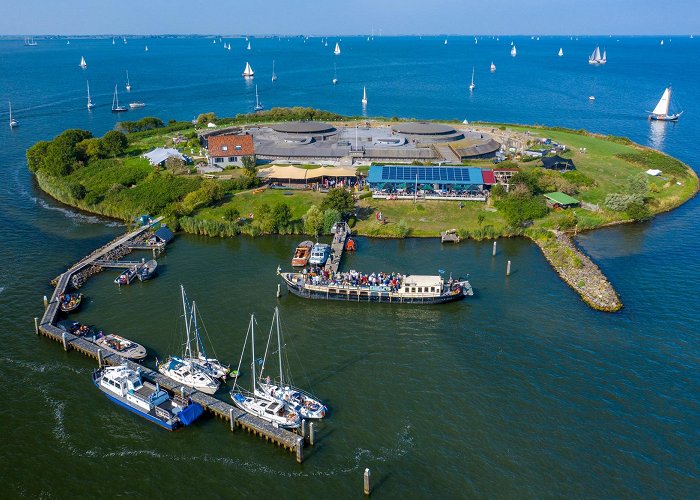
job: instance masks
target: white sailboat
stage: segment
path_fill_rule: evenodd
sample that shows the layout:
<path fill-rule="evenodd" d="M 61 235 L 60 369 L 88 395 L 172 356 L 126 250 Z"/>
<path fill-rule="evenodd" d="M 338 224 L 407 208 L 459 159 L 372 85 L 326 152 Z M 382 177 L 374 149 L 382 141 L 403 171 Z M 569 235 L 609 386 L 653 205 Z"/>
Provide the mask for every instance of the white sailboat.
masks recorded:
<path fill-rule="evenodd" d="M 272 70 L 272 74 L 271 78 L 272 82 L 275 82 L 277 80 L 277 76 L 275 72 L 275 62 L 273 59 Z"/>
<path fill-rule="evenodd" d="M 558 52 L 558 56 L 561 57 L 564 55 L 563 48 L 560 47 L 560 48 Z"/>
<path fill-rule="evenodd" d="M 475 36 L 474 41 L 475 46 L 477 43 L 478 45 L 478 40 Z"/>
<path fill-rule="evenodd" d="M 660 45 L 663 46 L 664 45 L 664 41 L 663 38 L 660 42 Z"/>
<path fill-rule="evenodd" d="M 363 86 L 363 96 L 361 101 L 362 105 L 366 105 L 368 101 L 367 98 L 366 90 L 366 86 Z"/>
<path fill-rule="evenodd" d="M 515 45 L 513 45 L 511 49 L 510 54 L 512 57 L 516 57 L 517 53 L 517 50 Z"/>
<path fill-rule="evenodd" d="M 194 327 L 195 344 L 197 352 L 195 356 L 188 359 L 200 369 L 210 376 L 215 379 L 221 379 L 225 381 L 226 377 L 230 371 L 229 366 L 221 363 L 218 359 L 209 357 L 206 352 L 199 330 L 197 318 L 198 316 L 196 304 L 193 300 L 191 310 L 191 315 L 190 319 Z"/>
<path fill-rule="evenodd" d="M 339 42 L 336 42 L 335 48 L 334 50 L 334 54 L 336 55 L 340 55 L 341 51 L 340 49 Z"/>
<path fill-rule="evenodd" d="M 492 73 L 496 71 L 496 67 L 493 61 L 492 61 L 490 65 L 490 72 L 492 72 Z"/>
<path fill-rule="evenodd" d="M 264 109 L 264 106 L 260 103 L 258 93 L 258 87 L 256 84 L 256 94 L 255 92 L 256 98 L 256 104 L 254 108 L 255 111 L 260 111 L 260 110 Z"/>
<path fill-rule="evenodd" d="M 86 105 L 88 110 L 93 109 L 95 106 L 91 99 L 90 92 L 89 81 L 87 81 L 87 103 Z"/>
<path fill-rule="evenodd" d="M 148 46 L 146 45 L 144 50 L 146 51 L 144 52 L 148 52 L 149 50 Z"/>
<path fill-rule="evenodd" d="M 112 41 L 112 45 L 115 45 L 115 39 L 113 36 Z"/>
<path fill-rule="evenodd" d="M 67 41 L 66 45 L 70 45 L 70 40 L 67 40 Z"/>
<path fill-rule="evenodd" d="M 129 109 L 125 106 L 121 106 L 119 105 L 118 96 L 117 85 L 115 84 L 113 99 L 112 108 L 112 112 L 114 113 L 125 112 Z"/>
<path fill-rule="evenodd" d="M 86 69 L 87 65 L 84 56 L 81 56 L 81 60 L 79 65 L 82 69 Z"/>
<path fill-rule="evenodd" d="M 256 395 L 255 391 L 257 382 L 256 375 L 256 366 L 254 329 L 255 321 L 254 315 L 251 315 L 250 321 L 239 363 L 234 380 L 234 386 L 230 394 L 234 404 L 241 409 L 258 417 L 276 426 L 286 428 L 298 428 L 301 424 L 301 419 L 299 414 L 289 409 L 286 404 L 270 397 L 263 397 Z M 238 376 L 249 336 L 251 340 L 251 353 L 252 357 L 251 370 L 252 374 L 251 378 L 252 386 L 251 391 L 244 391 L 238 384 Z"/>
<path fill-rule="evenodd" d="M 31 37 L 25 37 L 24 44 L 26 46 L 37 46 L 37 42 L 35 41 L 33 36 Z"/>
<path fill-rule="evenodd" d="M 316 397 L 307 392 L 293 386 L 289 375 L 283 366 L 283 350 L 284 346 L 280 332 L 279 309 L 276 307 L 269 335 L 262 366 L 255 391 L 255 395 L 261 397 L 272 397 L 289 406 L 304 418 L 313 419 L 320 419 L 325 417 L 327 413 L 327 407 Z M 279 364 L 279 377 L 273 380 L 268 376 L 263 378 L 274 327 L 276 327 L 277 349 Z"/>
<path fill-rule="evenodd" d="M 157 368 L 160 373 L 169 377 L 178 383 L 195 389 L 207 394 L 213 395 L 219 387 L 219 381 L 206 373 L 197 365 L 192 362 L 193 355 L 192 354 L 190 330 L 191 324 L 191 311 L 188 310 L 184 289 L 181 285 L 182 300 L 183 304 L 186 339 L 184 346 L 184 354 L 182 358 L 175 356 L 170 356 L 164 363 L 159 363 Z"/>
<path fill-rule="evenodd" d="M 669 107 L 670 109 L 672 91 L 671 84 L 664 91 L 654 110 L 650 113 L 648 117 L 650 120 L 667 121 L 677 121 L 684 111 L 676 113 L 669 114 Z"/>
<path fill-rule="evenodd" d="M 245 49 L 250 50 L 251 50 L 251 45 L 249 41 L 247 44 L 247 48 Z"/>
<path fill-rule="evenodd" d="M 11 102 L 8 101 L 9 109 L 9 126 L 11 129 L 16 127 L 19 126 L 19 122 L 15 119 L 13 118 L 12 111 Z"/>
<path fill-rule="evenodd" d="M 228 51 L 229 49 L 229 51 L 233 49 L 231 49 L 231 45 L 229 42 L 227 46 L 226 47 Z"/>
<path fill-rule="evenodd" d="M 448 40 L 446 38 L 444 41 L 444 45 L 447 45 L 448 44 Z"/>
<path fill-rule="evenodd" d="M 470 92 L 474 90 L 475 89 L 474 76 L 474 66 L 472 72 L 472 77 L 471 82 L 469 86 L 469 90 Z"/>
<path fill-rule="evenodd" d="M 248 62 L 246 62 L 246 65 L 242 75 L 245 78 L 253 78 L 254 76 L 254 72 Z"/>
<path fill-rule="evenodd" d="M 598 45 L 593 52 L 589 57 L 588 62 L 593 65 L 601 65 L 606 63 L 606 51 L 604 50 L 602 56 Z"/>
<path fill-rule="evenodd" d="M 131 88 L 128 71 L 127 69 L 126 74 L 126 83 L 125 87 L 128 93 L 129 91 L 130 93 Z"/>
<path fill-rule="evenodd" d="M 338 83 L 337 72 L 336 64 L 334 62 L 334 76 L 332 81 L 333 85 L 336 85 Z"/>

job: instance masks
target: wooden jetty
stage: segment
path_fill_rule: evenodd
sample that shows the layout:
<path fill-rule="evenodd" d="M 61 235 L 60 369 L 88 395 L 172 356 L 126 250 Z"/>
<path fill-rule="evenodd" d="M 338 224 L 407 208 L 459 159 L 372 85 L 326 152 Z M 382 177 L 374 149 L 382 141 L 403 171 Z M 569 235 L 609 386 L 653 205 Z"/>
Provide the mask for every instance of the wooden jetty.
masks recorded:
<path fill-rule="evenodd" d="M 459 235 L 455 229 L 452 229 L 441 232 L 441 243 L 450 242 L 455 243 L 459 243 L 460 239 Z"/>
<path fill-rule="evenodd" d="M 57 327 L 56 323 L 59 312 L 59 297 L 67 291 L 73 275 L 88 266 L 94 265 L 115 267 L 116 263 L 103 259 L 104 255 L 144 233 L 162 220 L 160 217 L 153 222 L 116 239 L 97 250 L 74 265 L 57 277 L 55 289 L 50 301 L 45 300 L 45 311 L 40 321 L 35 317 L 35 333 L 49 338 L 62 344 L 65 351 L 74 350 L 97 360 L 100 366 L 127 363 L 131 369 L 139 369 L 144 378 L 174 393 L 189 396 L 191 400 L 201 405 L 208 412 L 224 420 L 229 422 L 231 431 L 238 427 L 246 430 L 294 453 L 299 464 L 303 461 L 304 437 L 284 429 L 279 428 L 230 404 L 198 391 L 183 386 L 156 371 L 127 360 L 115 354 L 106 352 L 90 341 L 64 331 Z M 127 265 L 141 264 L 138 262 Z"/>
<path fill-rule="evenodd" d="M 347 238 L 351 235 L 351 231 L 348 225 L 344 222 L 335 224 L 335 229 L 333 241 L 331 245 L 331 254 L 325 265 L 325 269 L 334 272 L 332 273 L 337 273 L 339 269 Z"/>

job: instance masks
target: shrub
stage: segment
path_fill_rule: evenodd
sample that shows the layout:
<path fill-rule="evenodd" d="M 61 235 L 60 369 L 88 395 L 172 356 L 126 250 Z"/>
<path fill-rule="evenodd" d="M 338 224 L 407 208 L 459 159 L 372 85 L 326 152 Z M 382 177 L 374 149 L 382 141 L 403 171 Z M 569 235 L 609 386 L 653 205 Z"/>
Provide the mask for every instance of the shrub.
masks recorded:
<path fill-rule="evenodd" d="M 344 189 L 340 188 L 331 188 L 322 202 L 321 208 L 324 212 L 330 209 L 336 210 L 340 214 L 338 218 L 335 222 L 337 222 L 342 218 L 346 217 L 353 213 L 355 209 L 355 203 L 352 194 Z"/>
<path fill-rule="evenodd" d="M 643 205 L 644 201 L 640 195 L 634 194 L 609 193 L 606 196 L 604 204 L 609 209 L 613 211 L 620 212 L 626 211 L 630 206 L 636 204 Z"/>
<path fill-rule="evenodd" d="M 316 205 L 312 205 L 303 217 L 304 230 L 305 234 L 316 235 L 320 234 L 323 230 L 324 226 L 324 214 Z"/>
<path fill-rule="evenodd" d="M 597 185 L 594 179 L 584 174 L 577 170 L 572 170 L 566 172 L 562 174 L 562 177 L 566 179 L 570 182 L 576 186 L 583 187 L 591 187 Z"/>
<path fill-rule="evenodd" d="M 627 207 L 626 212 L 629 217 L 633 220 L 639 222 L 647 221 L 651 219 L 652 214 L 649 208 L 645 204 L 632 203 Z"/>
<path fill-rule="evenodd" d="M 341 213 L 337 209 L 331 208 L 327 208 L 323 213 L 323 230 L 324 234 L 330 233 L 332 228 L 333 224 L 340 221 L 341 217 Z"/>

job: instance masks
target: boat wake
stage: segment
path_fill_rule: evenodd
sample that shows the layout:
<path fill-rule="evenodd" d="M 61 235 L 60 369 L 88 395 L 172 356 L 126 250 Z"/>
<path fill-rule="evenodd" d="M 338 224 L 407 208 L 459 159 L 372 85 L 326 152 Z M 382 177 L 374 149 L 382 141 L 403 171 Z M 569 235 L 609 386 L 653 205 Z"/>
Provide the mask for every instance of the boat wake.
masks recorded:
<path fill-rule="evenodd" d="M 123 223 L 116 221 L 110 221 L 94 215 L 89 215 L 71 210 L 71 209 L 59 206 L 54 206 L 39 198 L 29 195 L 29 197 L 34 203 L 47 210 L 61 212 L 66 218 L 70 219 L 77 224 L 78 223 L 100 224 L 106 227 L 119 227 L 124 225 Z"/>

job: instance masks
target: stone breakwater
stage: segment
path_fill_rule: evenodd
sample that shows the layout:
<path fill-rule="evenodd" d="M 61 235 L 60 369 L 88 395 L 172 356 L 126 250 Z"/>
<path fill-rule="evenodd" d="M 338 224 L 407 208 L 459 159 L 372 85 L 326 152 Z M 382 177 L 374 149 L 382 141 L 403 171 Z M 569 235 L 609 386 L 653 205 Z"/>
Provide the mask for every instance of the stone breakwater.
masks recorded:
<path fill-rule="evenodd" d="M 612 312 L 618 311 L 623 305 L 616 291 L 597 265 L 580 250 L 569 235 L 560 232 L 556 232 L 548 237 L 532 238 L 542 251 L 545 257 L 559 275 L 570 287 L 574 289 L 589 306 L 599 311 Z"/>

